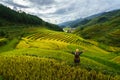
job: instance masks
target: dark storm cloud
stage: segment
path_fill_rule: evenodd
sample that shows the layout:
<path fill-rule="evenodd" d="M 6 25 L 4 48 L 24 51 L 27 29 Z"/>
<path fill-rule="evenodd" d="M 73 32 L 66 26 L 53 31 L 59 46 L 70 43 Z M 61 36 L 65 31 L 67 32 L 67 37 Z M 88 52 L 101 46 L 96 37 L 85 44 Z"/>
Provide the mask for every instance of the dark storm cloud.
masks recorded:
<path fill-rule="evenodd" d="M 55 13 L 54 11 L 54 14 L 67 14 L 73 11 L 74 9 L 74 7 L 69 7 L 67 8 L 58 9 Z"/>
<path fill-rule="evenodd" d="M 38 5 L 49 5 L 55 3 L 55 1 L 53 0 L 29 0 L 29 1 L 34 3 Z"/>

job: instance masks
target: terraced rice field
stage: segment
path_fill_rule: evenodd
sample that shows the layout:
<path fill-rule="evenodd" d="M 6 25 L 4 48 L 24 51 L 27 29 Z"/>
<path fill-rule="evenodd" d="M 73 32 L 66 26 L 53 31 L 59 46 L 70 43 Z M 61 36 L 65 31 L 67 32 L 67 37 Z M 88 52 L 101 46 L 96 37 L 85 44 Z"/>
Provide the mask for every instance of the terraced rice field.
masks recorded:
<path fill-rule="evenodd" d="M 22 80 L 20 79 L 25 80 L 27 79 L 32 80 L 38 79 L 55 80 L 67 80 L 65 79 L 73 80 L 73 79 L 77 80 L 81 79 L 82 80 L 89 80 L 87 79 L 93 80 L 97 80 L 95 79 L 102 80 L 118 80 L 120 79 L 119 74 L 120 76 L 120 69 L 119 59 L 118 55 L 114 54 L 112 54 L 98 47 L 97 48 L 97 44 L 93 44 L 96 42 L 89 41 L 82 38 L 76 35 L 62 32 L 58 32 L 45 29 L 41 30 L 39 30 L 34 32 L 29 35 L 25 36 L 22 37 L 18 44 L 17 44 L 15 49 L 7 52 L 4 52 L 0 53 L 0 62 L 2 63 L 0 66 L 1 70 L 0 71 L 0 75 L 6 79 L 11 79 L 16 80 L 14 79 Z M 74 60 L 74 56 L 72 53 L 76 50 L 74 49 L 78 48 L 81 50 L 85 50 L 85 52 L 80 56 L 81 58 L 81 62 L 80 64 L 76 66 L 74 63 L 73 58 Z M 17 68 L 18 64 L 19 65 L 24 67 L 21 67 Z M 2 64 L 6 62 L 4 61 L 8 61 L 7 62 L 6 64 Z M 49 70 L 48 71 L 48 66 L 51 69 Z M 6 67 L 10 67 L 9 69 L 7 68 L 6 70 Z M 29 76 L 32 74 L 33 74 L 33 76 Z M 45 76 L 45 75 L 49 75 L 50 76 Z M 39 64 L 43 64 L 42 66 Z M 8 66 L 6 65 L 11 64 Z M 75 76 L 78 75 L 80 76 Z M 8 73 L 9 71 L 9 75 Z M 55 74 L 56 72 L 56 76 Z M 68 77 L 69 75 L 69 79 Z"/>

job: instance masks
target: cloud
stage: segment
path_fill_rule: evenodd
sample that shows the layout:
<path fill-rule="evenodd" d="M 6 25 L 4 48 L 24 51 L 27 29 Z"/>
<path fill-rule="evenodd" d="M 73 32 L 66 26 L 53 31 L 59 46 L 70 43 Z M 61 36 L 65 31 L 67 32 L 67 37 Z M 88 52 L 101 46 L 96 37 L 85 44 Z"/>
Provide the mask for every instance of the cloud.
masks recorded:
<path fill-rule="evenodd" d="M 4 4 L 11 7 L 12 6 L 13 6 L 15 10 L 16 9 L 22 10 L 28 13 L 33 14 L 38 16 L 46 21 L 54 23 L 58 23 L 65 22 L 70 20 L 74 20 L 80 18 L 82 18 L 95 14 L 108 11 L 116 9 L 120 9 L 120 0 L 1 0 L 0 3 Z"/>
<path fill-rule="evenodd" d="M 6 4 L 17 7 L 22 8 L 29 8 L 29 7 L 24 5 L 18 4 L 12 1 L 6 0 L 2 0 L 1 2 L 5 4 Z"/>
<path fill-rule="evenodd" d="M 30 2 L 40 5 L 50 5 L 55 3 L 55 1 L 53 0 L 29 0 Z"/>

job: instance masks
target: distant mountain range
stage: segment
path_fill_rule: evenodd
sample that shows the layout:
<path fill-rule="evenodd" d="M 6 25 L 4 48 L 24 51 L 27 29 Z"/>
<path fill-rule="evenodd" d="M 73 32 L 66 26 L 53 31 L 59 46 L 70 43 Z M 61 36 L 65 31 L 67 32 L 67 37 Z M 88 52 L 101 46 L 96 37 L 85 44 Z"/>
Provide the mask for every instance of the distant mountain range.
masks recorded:
<path fill-rule="evenodd" d="M 58 24 L 59 26 L 63 28 L 66 27 L 72 27 L 76 24 L 77 24 L 84 19 L 81 18 L 79 19 L 77 19 L 73 21 L 69 21 Z"/>
<path fill-rule="evenodd" d="M 76 27 L 80 24 L 84 24 L 89 20 L 93 18 L 97 17 L 103 14 L 104 13 L 98 13 L 100 14 L 96 14 L 85 18 L 81 18 L 71 21 L 69 21 L 58 24 L 60 26 L 63 28 L 66 27 Z"/>
<path fill-rule="evenodd" d="M 95 18 L 100 17 L 107 14 L 111 16 L 112 16 L 112 12 L 113 14 L 117 11 L 118 11 L 120 10 L 115 10 L 113 11 L 100 13 L 90 16 L 84 18 L 80 18 L 72 21 L 69 21 L 58 24 L 59 26 L 63 28 L 66 27 L 73 27 L 71 28 L 76 27 L 86 25 L 88 22 Z"/>

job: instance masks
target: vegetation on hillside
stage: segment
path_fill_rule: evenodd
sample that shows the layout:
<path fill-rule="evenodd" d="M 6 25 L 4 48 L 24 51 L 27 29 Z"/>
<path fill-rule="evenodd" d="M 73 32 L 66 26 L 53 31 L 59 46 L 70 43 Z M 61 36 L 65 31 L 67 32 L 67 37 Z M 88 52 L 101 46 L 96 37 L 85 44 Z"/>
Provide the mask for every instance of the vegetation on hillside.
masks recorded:
<path fill-rule="evenodd" d="M 43 79 L 54 78 L 54 76 L 52 76 L 51 78 L 52 73 L 59 71 L 62 73 L 57 76 L 55 74 L 55 76 L 58 80 L 58 78 L 65 80 L 63 79 L 68 77 L 66 76 L 69 73 L 71 75 L 70 79 L 79 79 L 79 77 L 84 78 L 82 79 L 88 78 L 92 79 L 93 78 L 89 76 L 93 74 L 96 77 L 93 79 L 100 79 L 101 80 L 105 78 L 105 79 L 109 79 L 114 80 L 114 79 L 119 80 L 119 69 L 120 65 L 116 62 L 118 61 L 116 60 L 113 61 L 114 58 L 118 56 L 119 55 L 111 55 L 111 53 L 109 53 L 101 49 L 89 41 L 86 40 L 80 37 L 73 34 L 63 33 L 65 32 L 60 32 L 49 30 L 44 28 L 42 29 L 38 27 L 20 28 L 15 30 L 10 28 L 6 28 L 6 26 L 3 30 L 9 29 L 7 33 L 12 32 L 11 37 L 17 37 L 24 32 L 24 36 L 23 34 L 17 43 L 13 43 L 16 41 L 10 42 L 8 42 L 7 47 L 6 46 L 6 45 L 1 47 L 1 50 L 0 57 L 2 57 L 0 61 L 4 61 L 0 63 L 2 64 L 2 66 L 0 75 L 5 79 L 20 79 L 22 78 L 23 80 L 27 78 L 34 79 L 39 78 Z M 81 57 L 81 65 L 79 65 L 76 67 L 73 62 L 74 55 L 71 53 L 77 48 L 81 49 L 85 49 L 86 51 Z M 52 68 L 51 63 L 47 63 L 51 59 L 56 60 L 54 65 L 58 64 L 58 66 L 56 66 L 53 68 Z M 44 66 L 37 66 L 38 61 L 40 65 L 41 64 L 45 63 L 45 64 L 44 68 L 40 69 Z M 41 58 L 46 58 L 47 61 L 43 60 L 45 59 L 42 60 L 46 62 L 41 62 Z M 73 69 L 76 72 L 74 73 L 73 73 L 69 70 Z M 4 47 L 4 49 L 8 49 L 10 50 L 6 50 L 7 52 L 4 51 L 2 47 Z M 17 67 L 18 64 L 22 64 L 20 65 L 24 67 Z M 32 76 L 31 77 L 31 72 L 34 72 L 34 75 Z M 8 64 L 9 63 L 10 63 L 9 68 L 6 68 Z M 31 65 L 30 69 L 28 71 L 28 67 L 26 66 L 30 66 Z M 80 75 L 77 77 L 72 77 L 75 76 L 78 74 Z M 9 73 L 5 71 L 11 71 L 11 73 L 7 74 Z M 4 62 L 6 62 L 6 59 L 8 63 L 4 64 Z M 41 74 L 40 70 L 43 70 L 42 74 Z M 98 77 L 98 75 L 100 76 L 101 74 L 102 78 Z M 47 67 L 47 64 L 50 69 L 50 71 Z M 42 75 L 49 75 L 51 76 L 44 76 Z M 19 60 L 15 60 L 13 59 L 17 59 L 20 58 Z M 22 30 L 21 34 L 19 31 L 20 30 L 21 31 Z M 44 72 L 44 70 L 49 72 Z M 67 72 L 69 72 L 65 74 L 63 73 Z M 64 63 L 62 66 L 61 63 Z M 32 69 L 35 71 L 29 71 L 32 70 Z M 82 74 L 86 74 L 83 76 Z M 64 76 L 62 77 L 60 78 L 60 76 Z M 18 31 L 19 33 L 15 32 Z M 81 72 L 83 73 L 81 74 L 80 71 Z M 60 68 L 63 67 L 62 69 Z M 34 77 L 37 76 L 39 77 Z M 59 38 L 58 36 L 59 34 Z M 104 58 L 103 56 L 104 54 Z M 29 56 L 29 60 L 28 58 Z M 13 65 L 14 63 L 14 67 Z M 67 71 L 66 70 L 67 67 Z M 12 72 L 11 70 L 12 68 Z M 17 76 L 16 74 L 17 72 Z"/>
<path fill-rule="evenodd" d="M 56 60 L 43 58 L 36 57 L 24 56 L 13 56 L 9 57 L 3 56 L 5 57 L 0 57 L 0 63 L 1 61 L 0 67 L 1 71 L 0 69 L 0 75 L 2 75 L 4 79 L 5 80 L 27 80 L 25 79 L 30 80 L 40 80 L 38 79 L 45 80 L 67 80 L 65 79 L 70 80 L 89 80 L 87 79 L 94 80 L 119 80 L 120 78 L 119 76 L 115 76 L 105 75 L 99 72 L 98 74 L 96 71 L 92 70 L 88 72 L 87 70 L 81 69 L 76 67 L 74 68 L 64 64 L 64 62 L 62 63 L 57 62 Z"/>
<path fill-rule="evenodd" d="M 110 46 L 116 47 L 120 47 L 119 40 L 120 42 L 120 36 L 119 38 L 120 32 L 120 10 L 117 10 L 113 11 L 104 13 L 101 15 L 92 19 L 88 22 L 84 24 L 82 23 L 81 22 L 78 26 L 78 28 L 75 32 L 76 34 L 81 36 L 86 39 L 90 39 L 100 42 L 100 44 L 104 44 Z"/>
<path fill-rule="evenodd" d="M 62 30 L 60 27 L 54 24 L 50 24 L 50 23 L 44 21 L 36 16 L 28 14 L 24 12 L 20 11 L 15 11 L 9 8 L 4 6 L 1 4 L 0 5 L 0 26 L 13 25 L 13 24 L 16 25 L 14 24 L 18 25 L 22 24 L 27 25 L 34 25 L 47 27 L 47 28 L 55 30 Z"/>

